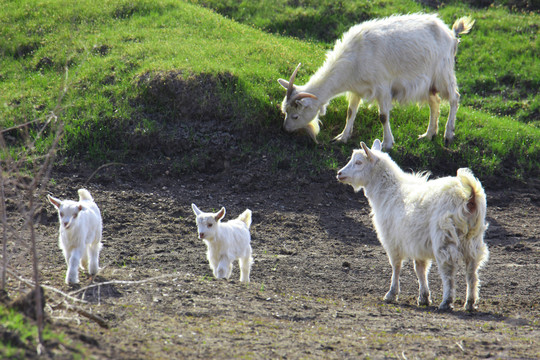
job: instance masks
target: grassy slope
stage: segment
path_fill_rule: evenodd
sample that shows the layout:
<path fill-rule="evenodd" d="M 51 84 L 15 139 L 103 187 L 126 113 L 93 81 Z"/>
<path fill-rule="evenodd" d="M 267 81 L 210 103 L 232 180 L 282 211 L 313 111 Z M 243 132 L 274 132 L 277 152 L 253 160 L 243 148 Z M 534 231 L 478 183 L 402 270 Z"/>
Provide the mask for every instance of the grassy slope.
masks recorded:
<path fill-rule="evenodd" d="M 449 26 L 457 18 L 464 15 L 472 15 L 477 21 L 472 34 L 464 36 L 460 47 L 467 49 L 472 48 L 480 51 L 465 51 L 459 55 L 458 76 L 461 89 L 469 95 L 463 99 L 461 103 L 474 105 L 483 110 L 490 109 L 495 114 L 513 115 L 522 122 L 540 121 L 540 104 L 536 91 L 540 85 L 540 63 L 535 60 L 539 57 L 538 40 L 538 17 L 532 13 L 509 12 L 506 7 L 495 7 L 488 9 L 473 9 L 457 1 L 437 10 Z M 286 0 L 279 0 L 271 2 L 263 0 L 238 1 L 218 0 L 189 0 L 194 3 L 209 7 L 222 14 L 243 23 L 252 25 L 268 32 L 323 42 L 330 48 L 335 40 L 352 25 L 371 18 L 388 16 L 399 13 L 430 12 L 436 11 L 411 0 L 385 1 L 377 0 L 373 1 L 357 0 L 342 1 L 326 0 L 306 0 L 293 3 Z M 486 97 L 490 103 L 487 107 Z M 301 3 L 301 7 L 294 6 Z"/>
<path fill-rule="evenodd" d="M 37 347 L 37 327 L 34 325 L 25 317 L 20 313 L 12 309 L 8 309 L 4 305 L 0 304 L 0 318 L 2 338 L 0 341 L 0 357 L 4 359 L 25 359 L 32 355 Z M 47 344 L 53 355 L 60 349 L 70 347 L 74 354 L 78 353 L 80 357 L 85 357 L 86 350 L 78 345 L 74 349 L 70 340 L 66 337 L 64 333 L 53 333 L 47 324 L 43 332 L 43 339 L 45 344 Z"/>
<path fill-rule="evenodd" d="M 209 108 L 217 103 L 230 108 L 239 123 L 260 123 L 264 126 L 278 126 L 281 120 L 276 108 L 284 94 L 275 79 L 288 76 L 298 61 L 304 63 L 297 82 L 303 83 L 322 63 L 333 38 L 358 19 L 424 9 L 415 2 L 407 0 L 397 1 L 305 2 L 306 9 L 295 8 L 276 2 L 212 2 L 237 7 L 245 12 L 241 17 L 232 10 L 227 15 L 268 30 L 288 34 L 307 28 L 300 36 L 311 40 L 302 40 L 270 34 L 236 22 L 204 8 L 186 3 L 169 0 L 152 1 L 146 0 L 107 2 L 97 7 L 89 0 L 74 2 L 50 0 L 44 1 L 6 2 L 0 17 L 0 127 L 6 127 L 43 116 L 53 109 L 65 80 L 65 66 L 69 71 L 68 90 L 62 118 L 66 123 L 65 154 L 76 154 L 97 161 L 119 160 L 134 155 L 133 137 L 161 138 L 156 121 L 166 122 L 175 118 L 173 111 L 159 103 L 151 110 L 161 112 L 158 118 L 149 115 L 148 104 L 140 106 L 154 83 L 140 80 L 172 70 L 181 72 L 180 77 L 203 73 L 212 78 L 225 79 L 216 82 L 216 99 L 204 99 L 210 104 L 197 104 Z M 478 20 L 473 33 L 463 37 L 458 56 L 457 75 L 463 97 L 457 120 L 456 143 L 449 149 L 442 148 L 440 136 L 434 143 L 416 142 L 416 135 L 426 131 L 428 107 L 398 107 L 393 111 L 392 125 L 397 144 L 392 156 L 399 161 L 408 161 L 422 169 L 452 162 L 470 166 L 479 174 L 497 174 L 502 166 L 515 168 L 513 175 L 520 177 L 533 175 L 539 168 L 538 87 L 540 76 L 538 57 L 538 14 L 511 13 L 503 8 L 472 10 L 460 5 L 452 5 L 439 10 L 443 19 L 449 24 L 458 16 L 470 14 Z M 356 140 L 370 141 L 382 135 L 382 130 L 376 119 L 376 107 L 360 109 Z M 344 99 L 337 99 L 330 107 L 321 136 L 323 143 L 339 132 L 344 124 L 346 105 Z M 347 154 L 353 145 L 338 147 Z M 443 119 L 449 109 L 446 105 L 442 112 Z M 319 26 L 324 18 L 328 26 Z M 229 80 L 237 85 L 229 87 Z"/>

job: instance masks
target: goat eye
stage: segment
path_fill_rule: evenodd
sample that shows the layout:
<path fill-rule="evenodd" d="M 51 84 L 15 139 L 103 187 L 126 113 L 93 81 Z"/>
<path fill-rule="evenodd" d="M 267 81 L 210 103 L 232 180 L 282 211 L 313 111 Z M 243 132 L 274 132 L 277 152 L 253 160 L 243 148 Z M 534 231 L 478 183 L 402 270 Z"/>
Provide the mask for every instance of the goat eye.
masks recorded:
<path fill-rule="evenodd" d="M 362 162 L 359 160 L 358 160 L 354 163 L 357 165 L 362 165 Z"/>
<path fill-rule="evenodd" d="M 63 217 L 64 215 L 64 213 L 62 212 L 60 212 L 60 216 Z"/>
<path fill-rule="evenodd" d="M 296 115 L 292 115 L 292 119 L 295 120 L 297 120 L 299 117 L 299 115 L 295 114 Z"/>
<path fill-rule="evenodd" d="M 78 214 L 79 213 L 75 213 L 73 216 L 73 218 L 76 218 Z"/>
<path fill-rule="evenodd" d="M 210 229 L 213 225 L 214 224 L 208 224 L 208 226 Z"/>

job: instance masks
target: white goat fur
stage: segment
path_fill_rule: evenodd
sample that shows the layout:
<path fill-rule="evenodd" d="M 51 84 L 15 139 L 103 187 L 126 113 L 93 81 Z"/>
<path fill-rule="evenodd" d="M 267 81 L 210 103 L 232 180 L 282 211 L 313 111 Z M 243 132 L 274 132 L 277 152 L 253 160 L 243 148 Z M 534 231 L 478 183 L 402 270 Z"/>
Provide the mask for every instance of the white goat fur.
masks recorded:
<path fill-rule="evenodd" d="M 383 148 L 388 150 L 393 147 L 394 139 L 391 131 L 389 114 L 394 99 L 400 103 L 427 102 L 430 108 L 430 117 L 428 129 L 420 138 L 431 138 L 437 134 L 440 103 L 439 94 L 451 104 L 445 132 L 445 140 L 447 144 L 453 140 L 459 97 L 456 78 L 454 72 L 454 63 L 458 41 L 458 35 L 469 32 L 475 22 L 466 16 L 455 21 L 451 30 L 434 14 L 411 14 L 368 21 L 350 28 L 327 55 L 325 63 L 310 79 L 305 86 L 293 86 L 296 69 L 290 81 L 279 78 L 278 82 L 285 88 L 293 87 L 290 96 L 286 96 L 282 104 L 282 110 L 286 117 L 284 123 L 285 130 L 290 132 L 304 128 L 315 141 L 319 130 L 319 115 L 324 115 L 329 101 L 346 92 L 349 101 L 346 124 L 342 133 L 334 139 L 345 143 L 351 135 L 358 108 L 362 100 L 369 102 L 376 100 L 379 106 L 380 120 L 384 129 Z"/>
<path fill-rule="evenodd" d="M 225 222 L 221 222 L 225 215 L 226 211 L 223 206 L 218 213 L 208 213 L 200 211 L 195 204 L 192 204 L 193 213 L 195 213 L 199 239 L 203 240 L 207 246 L 207 259 L 215 277 L 228 279 L 231 275 L 233 267 L 233 261 L 238 259 L 240 270 L 240 282 L 249 283 L 250 270 L 253 261 L 252 254 L 250 230 L 252 211 L 247 208 L 238 218 Z"/>
<path fill-rule="evenodd" d="M 455 276 L 458 259 L 463 258 L 465 265 L 467 288 L 465 308 L 470 311 L 476 309 L 479 290 L 478 270 L 488 260 L 488 249 L 483 239 L 487 225 L 485 221 L 486 211 L 486 198 L 482 186 L 469 169 L 464 168 L 458 169 L 456 177 L 446 177 L 427 181 L 428 175 L 409 174 L 402 171 L 389 155 L 380 151 L 382 146 L 379 140 L 376 140 L 371 150 L 362 142 L 362 150 L 355 150 L 348 164 L 337 173 L 338 181 L 351 185 L 358 192 L 362 187 L 372 209 L 372 218 L 378 237 L 386 252 L 393 270 L 391 286 L 384 299 L 390 302 L 396 301 L 399 293 L 399 277 L 403 261 L 408 258 L 415 260 L 415 270 L 419 283 L 418 305 L 429 305 L 431 302 L 427 276 L 431 265 L 432 259 L 436 259 L 443 286 L 443 299 L 438 309 L 445 310 L 451 309 L 455 296 Z"/>
<path fill-rule="evenodd" d="M 49 195 L 47 196 L 50 203 L 54 205 L 57 209 L 59 217 L 59 246 L 61 249 L 68 267 L 65 280 L 66 284 L 75 284 L 79 282 L 78 271 L 79 266 L 83 268 L 87 267 L 88 273 L 92 276 L 97 274 L 99 270 L 99 254 L 102 247 L 102 220 L 98 206 L 95 203 L 90 193 L 85 189 L 78 189 L 79 202 L 69 200 L 61 200 Z"/>

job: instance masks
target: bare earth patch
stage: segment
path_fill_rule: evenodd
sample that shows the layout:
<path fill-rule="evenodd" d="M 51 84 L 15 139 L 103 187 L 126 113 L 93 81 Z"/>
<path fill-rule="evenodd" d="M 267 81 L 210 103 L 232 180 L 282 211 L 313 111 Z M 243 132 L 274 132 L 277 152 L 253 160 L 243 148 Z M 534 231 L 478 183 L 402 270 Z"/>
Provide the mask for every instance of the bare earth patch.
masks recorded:
<path fill-rule="evenodd" d="M 87 185 L 103 214 L 104 238 L 100 273 L 93 281 L 82 271 L 80 285 L 71 289 L 63 283 L 66 267 L 57 243 L 57 214 L 44 200 L 38 228 L 43 283 L 68 292 L 103 283 L 74 294 L 90 303 L 80 306 L 106 320 L 108 329 L 76 313 L 57 310 L 46 312 L 54 329 L 63 330 L 88 357 L 121 359 L 142 358 L 373 358 L 540 358 L 540 269 L 539 256 L 540 192 L 538 188 L 495 190 L 487 188 L 489 229 L 486 234 L 491 257 L 480 273 L 481 285 L 479 311 L 471 314 L 462 309 L 465 293 L 463 268 L 458 274 L 456 311 L 441 314 L 436 309 L 442 293 L 436 265 L 429 276 L 434 306 L 419 308 L 416 304 L 418 284 L 410 261 L 405 264 L 401 284 L 402 292 L 397 304 L 385 304 L 382 299 L 390 284 L 391 268 L 372 228 L 367 201 L 362 193 L 355 194 L 350 187 L 338 183 L 332 170 L 305 178 L 291 170 L 270 169 L 265 158 L 251 160 L 245 167 L 229 167 L 216 175 L 194 174 L 177 178 L 164 168 L 150 181 L 138 180 L 135 167 L 108 166 Z M 197 239 L 195 218 L 189 205 L 193 202 L 205 209 L 227 208 L 226 219 L 235 217 L 248 207 L 253 211 L 252 242 L 254 261 L 249 285 L 240 284 L 237 263 L 230 281 L 214 280 L 205 256 L 206 246 Z M 60 169 L 53 174 L 56 184 L 48 189 L 59 198 L 75 198 L 77 189 L 82 186 L 91 172 L 73 175 Z M 72 349 L 54 349 L 57 358 L 71 358 L 78 353 Z M 31 270 L 22 260 L 16 270 L 30 278 Z M 254 177 L 245 173 L 245 168 L 256 169 Z M 20 283 L 10 280 L 11 289 L 16 290 Z"/>

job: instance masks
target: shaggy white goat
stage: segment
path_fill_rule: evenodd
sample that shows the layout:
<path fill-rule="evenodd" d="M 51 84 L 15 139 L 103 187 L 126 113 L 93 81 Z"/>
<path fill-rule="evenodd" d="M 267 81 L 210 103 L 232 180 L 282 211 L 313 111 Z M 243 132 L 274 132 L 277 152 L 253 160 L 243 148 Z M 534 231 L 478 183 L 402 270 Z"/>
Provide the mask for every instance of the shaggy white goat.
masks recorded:
<path fill-rule="evenodd" d="M 346 92 L 349 102 L 345 129 L 334 140 L 346 142 L 351 135 L 359 105 L 363 99 L 369 102 L 376 100 L 378 104 L 380 120 L 384 129 L 383 148 L 387 150 L 392 148 L 394 141 L 390 126 L 389 115 L 394 100 L 400 103 L 427 102 L 430 108 L 430 117 L 428 129 L 420 138 L 431 138 L 437 134 L 440 102 L 439 94 L 451 104 L 445 132 L 445 141 L 448 145 L 454 138 L 455 120 L 459 98 L 456 78 L 454 72 L 454 63 L 458 41 L 458 35 L 469 32 L 475 22 L 466 16 L 455 21 L 451 30 L 434 14 L 413 14 L 368 21 L 350 28 L 327 55 L 325 63 L 310 79 L 306 85 L 296 86 L 294 82 L 300 63 L 293 73 L 289 81 L 277 79 L 287 92 L 282 104 L 282 110 L 285 115 L 284 128 L 290 132 L 304 128 L 315 141 L 319 130 L 319 115 L 324 115 L 329 101 Z"/>
<path fill-rule="evenodd" d="M 78 271 L 79 265 L 82 268 L 88 267 L 88 272 L 91 276 L 96 275 L 99 269 L 99 254 L 102 247 L 102 220 L 99 209 L 95 203 L 90 193 L 85 189 L 78 189 L 79 202 L 69 200 L 60 200 L 49 195 L 47 196 L 50 203 L 56 207 L 58 212 L 60 225 L 59 228 L 59 246 L 62 250 L 68 267 L 65 280 L 66 284 L 75 284 L 79 282 Z"/>
<path fill-rule="evenodd" d="M 362 142 L 362 150 L 355 150 L 348 164 L 337 173 L 338 181 L 351 185 L 358 192 L 362 187 L 372 209 L 373 223 L 381 243 L 386 251 L 393 270 L 391 286 L 384 299 L 389 302 L 396 301 L 400 292 L 399 277 L 403 261 L 408 258 L 413 259 L 419 283 L 418 305 L 429 305 L 431 301 L 427 275 L 431 266 L 432 259 L 436 259 L 443 286 L 443 299 L 439 306 L 442 311 L 452 309 L 455 296 L 455 274 L 458 261 L 461 257 L 465 263 L 467 290 L 465 308 L 470 311 L 476 309 L 479 290 L 478 270 L 488 259 L 488 250 L 483 238 L 487 226 L 485 222 L 486 210 L 486 198 L 481 183 L 475 178 L 470 170 L 465 168 L 459 169 L 456 177 L 447 177 L 427 181 L 427 175 L 421 175 L 404 173 L 387 153 L 382 153 L 380 140 L 376 140 L 371 150 Z"/>
<path fill-rule="evenodd" d="M 200 211 L 195 204 L 192 204 L 192 209 L 196 216 L 196 221 L 198 229 L 198 236 L 207 244 L 207 259 L 215 277 L 228 279 L 231 275 L 233 267 L 233 261 L 238 260 L 241 274 L 240 281 L 248 283 L 252 261 L 252 249 L 250 244 L 251 238 L 249 229 L 251 225 L 251 210 L 247 209 L 237 218 L 223 223 L 220 221 L 224 218 L 226 211 L 223 206 L 218 213 L 208 213 Z"/>

